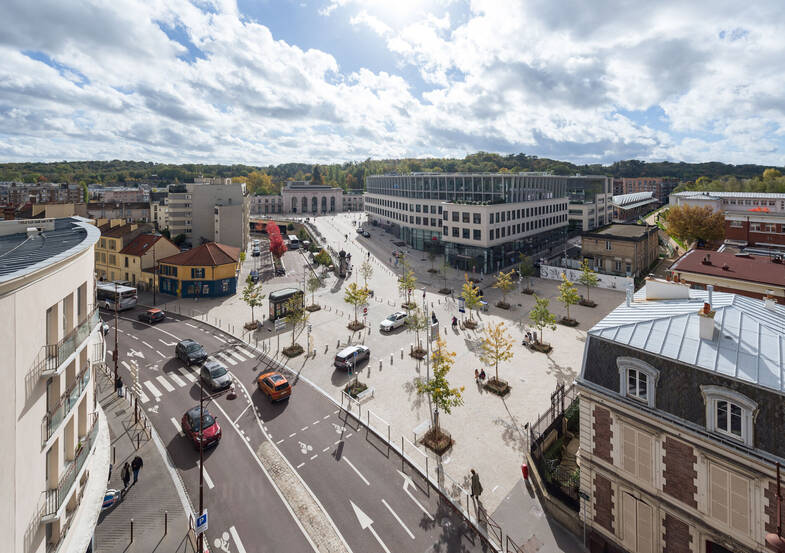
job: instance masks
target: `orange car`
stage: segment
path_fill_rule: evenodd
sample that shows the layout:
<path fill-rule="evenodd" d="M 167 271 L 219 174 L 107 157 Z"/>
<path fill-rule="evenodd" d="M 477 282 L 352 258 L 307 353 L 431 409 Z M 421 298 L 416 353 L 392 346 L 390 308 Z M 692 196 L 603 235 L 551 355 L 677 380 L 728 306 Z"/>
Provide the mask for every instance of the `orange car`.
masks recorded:
<path fill-rule="evenodd" d="M 271 402 L 283 400 L 289 398 L 291 394 L 291 386 L 284 376 L 277 372 L 268 372 L 260 375 L 257 380 L 257 384 L 260 391 L 266 395 Z"/>

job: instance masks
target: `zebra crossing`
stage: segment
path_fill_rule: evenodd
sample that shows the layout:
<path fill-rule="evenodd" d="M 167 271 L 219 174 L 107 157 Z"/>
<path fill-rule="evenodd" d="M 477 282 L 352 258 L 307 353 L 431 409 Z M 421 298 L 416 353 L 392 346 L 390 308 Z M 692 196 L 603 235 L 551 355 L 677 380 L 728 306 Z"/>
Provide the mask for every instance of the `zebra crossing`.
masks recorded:
<path fill-rule="evenodd" d="M 198 366 L 190 370 L 184 367 L 177 367 L 174 371 L 153 376 L 149 379 L 142 381 L 142 385 L 138 391 L 139 401 L 143 404 L 153 401 L 159 401 L 164 394 L 198 381 Z M 229 368 L 247 360 L 257 357 L 250 349 L 240 346 L 236 346 L 230 349 L 214 353 L 208 358 L 219 361 Z"/>

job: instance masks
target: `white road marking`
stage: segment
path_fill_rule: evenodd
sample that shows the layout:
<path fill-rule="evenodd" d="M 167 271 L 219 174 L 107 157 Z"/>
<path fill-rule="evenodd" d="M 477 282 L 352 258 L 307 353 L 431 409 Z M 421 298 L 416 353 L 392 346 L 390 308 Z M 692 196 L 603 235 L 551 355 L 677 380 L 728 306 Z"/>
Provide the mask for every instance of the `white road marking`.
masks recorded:
<path fill-rule="evenodd" d="M 334 443 L 334 445 L 339 445 L 337 444 L 341 443 L 342 440 L 336 440 Z"/>
<path fill-rule="evenodd" d="M 298 464 L 296 468 L 298 469 L 302 467 L 305 463 L 303 462 L 299 464 L 299 466 Z"/>
<path fill-rule="evenodd" d="M 308 426 L 304 426 L 306 427 L 301 428 L 301 431 L 306 431 L 304 430 L 308 429 Z"/>
<path fill-rule="evenodd" d="M 347 439 L 353 435 L 353 433 L 348 433 L 345 437 L 345 439 Z"/>
<path fill-rule="evenodd" d="M 238 363 L 231 357 L 227 355 L 223 352 L 216 352 L 213 357 L 218 357 L 222 360 L 228 363 L 233 366 L 236 366 Z"/>
<path fill-rule="evenodd" d="M 250 352 L 246 349 L 241 347 L 238 347 L 237 350 L 245 355 L 249 358 L 254 358 L 255 356 L 256 355 Z"/>
<path fill-rule="evenodd" d="M 319 423 L 320 421 L 321 420 L 317 420 L 313 422 L 312 425 L 315 425 Z"/>
<path fill-rule="evenodd" d="M 137 340 L 139 339 L 135 336 L 129 333 L 127 333 L 129 337 L 133 339 Z"/>
<path fill-rule="evenodd" d="M 203 472 L 204 480 L 210 490 L 214 488 L 214 484 L 208 473 L 206 469 L 203 468 Z"/>
<path fill-rule="evenodd" d="M 125 333 L 126 332 L 122 329 L 118 328 L 117 329 L 116 328 L 117 332 L 121 333 Z"/>
<path fill-rule="evenodd" d="M 277 441 L 276 444 L 278 445 L 284 441 L 284 439 L 281 439 Z"/>
<path fill-rule="evenodd" d="M 323 420 L 327 420 L 330 416 L 331 415 L 327 415 L 323 417 Z"/>
<path fill-rule="evenodd" d="M 228 342 L 222 338 L 218 335 L 217 334 L 213 334 L 213 337 L 223 343 L 224 343 Z"/>
<path fill-rule="evenodd" d="M 237 422 L 245 413 L 251 406 L 250 402 L 246 407 L 241 413 L 234 421 L 235 425 Z M 242 431 L 244 435 L 244 433 L 242 430 L 241 433 Z"/>
<path fill-rule="evenodd" d="M 328 446 L 324 448 L 323 451 L 324 452 L 326 452 L 331 448 Z"/>
<path fill-rule="evenodd" d="M 310 459 L 310 460 L 314 460 L 317 456 L 318 458 L 318 454 L 313 455 Z"/>
<path fill-rule="evenodd" d="M 293 433 L 289 435 L 289 438 L 293 437 L 297 434 L 295 433 Z"/>
<path fill-rule="evenodd" d="M 166 358 L 167 356 L 161 352 L 157 350 L 156 349 L 156 353 L 158 353 L 161 357 Z"/>
<path fill-rule="evenodd" d="M 374 521 L 350 500 L 350 503 L 354 511 L 362 530 L 368 529 L 385 552 L 386 553 L 391 553 L 387 547 L 376 532 L 372 525 Z"/>
<path fill-rule="evenodd" d="M 236 545 L 238 553 L 247 553 L 234 526 L 229 527 L 229 532 Z"/>
<path fill-rule="evenodd" d="M 177 344 L 173 342 L 171 343 L 167 342 L 162 339 L 159 338 L 159 341 L 166 346 L 169 347 L 176 345 Z"/>
<path fill-rule="evenodd" d="M 150 401 L 148 396 L 140 389 L 139 388 L 138 393 L 139 398 L 143 404 Z"/>
<path fill-rule="evenodd" d="M 398 470 L 397 472 L 403 477 L 403 489 L 410 498 L 430 520 L 434 520 L 433 516 L 430 513 L 414 496 L 409 489 L 409 485 L 413 486 L 413 483 L 410 477 Z"/>
<path fill-rule="evenodd" d="M 182 437 L 185 435 L 182 431 L 180 423 L 173 417 L 169 418 L 176 429 L 178 434 Z"/>
<path fill-rule="evenodd" d="M 153 349 L 151 345 L 148 343 L 144 341 L 141 342 L 146 346 L 151 349 Z"/>
<path fill-rule="evenodd" d="M 393 510 L 387 502 L 383 498 L 381 501 L 410 537 L 411 539 L 415 539 L 415 537 L 412 533 L 406 526 L 397 514 Z"/>
<path fill-rule="evenodd" d="M 187 322 L 184 324 L 186 325 L 193 328 L 198 328 L 197 326 Z"/>
<path fill-rule="evenodd" d="M 196 381 L 196 377 L 185 369 L 183 368 L 178 368 L 177 371 L 180 375 L 184 377 L 191 382 L 195 383 Z"/>
<path fill-rule="evenodd" d="M 173 372 L 169 372 L 171 373 L 168 373 L 169 378 L 175 382 L 179 387 L 182 387 L 186 385 L 186 382 L 179 377 L 178 375 Z"/>
<path fill-rule="evenodd" d="M 246 360 L 246 358 L 234 351 L 230 350 L 225 353 L 227 353 L 235 358 L 241 362 L 247 361 Z"/>
<path fill-rule="evenodd" d="M 151 381 L 145 381 L 144 383 L 150 391 L 156 400 L 161 397 L 161 393 L 155 386 Z"/>
<path fill-rule="evenodd" d="M 344 455 L 342 458 L 356 473 L 362 480 L 366 485 L 370 486 L 369 482 L 347 457 Z"/>
<path fill-rule="evenodd" d="M 156 377 L 156 379 L 161 385 L 165 390 L 169 392 L 174 391 L 174 387 L 169 383 L 163 375 L 160 375 Z"/>
<path fill-rule="evenodd" d="M 128 370 L 130 371 L 131 369 L 129 364 L 125 361 L 121 361 L 120 363 Z"/>

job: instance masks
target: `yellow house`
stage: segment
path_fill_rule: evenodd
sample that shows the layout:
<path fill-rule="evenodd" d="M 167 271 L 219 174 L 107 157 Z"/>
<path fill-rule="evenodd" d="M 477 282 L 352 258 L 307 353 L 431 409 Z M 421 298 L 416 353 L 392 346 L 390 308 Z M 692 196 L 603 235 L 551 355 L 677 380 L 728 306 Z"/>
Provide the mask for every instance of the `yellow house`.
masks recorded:
<path fill-rule="evenodd" d="M 120 255 L 121 250 L 138 236 L 153 229 L 151 225 L 133 223 L 127 224 L 120 224 L 116 221 L 110 221 L 98 227 L 102 234 L 95 248 L 95 272 L 99 279 L 112 281 L 121 280 L 130 280 L 130 272 L 129 277 L 125 276 L 126 270 L 123 259 Z"/>
<path fill-rule="evenodd" d="M 154 234 L 141 234 L 134 239 L 119 252 L 120 269 L 123 280 L 129 281 L 146 291 L 152 289 L 155 277 L 154 269 L 157 264 L 157 260 L 178 254 L 180 249 L 163 236 Z"/>
<path fill-rule="evenodd" d="M 185 298 L 196 297 L 215 297 L 233 295 L 236 291 L 238 263 L 240 249 L 214 242 L 210 242 L 187 251 L 159 260 L 159 288 L 161 292 Z"/>

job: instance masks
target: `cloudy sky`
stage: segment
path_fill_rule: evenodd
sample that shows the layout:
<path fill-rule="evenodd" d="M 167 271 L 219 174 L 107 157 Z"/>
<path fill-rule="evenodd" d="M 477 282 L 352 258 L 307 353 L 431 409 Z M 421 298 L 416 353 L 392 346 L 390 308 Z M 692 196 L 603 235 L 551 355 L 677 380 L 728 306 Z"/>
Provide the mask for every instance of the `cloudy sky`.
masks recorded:
<path fill-rule="evenodd" d="M 706 161 L 783 165 L 785 148 L 785 38 L 781 0 L 642 1 L 626 0 L 177 0 L 3 0 L 0 51 L 0 161 L 110 159 L 265 164 L 295 161 L 328 162 L 407 156 L 461 156 L 478 150 L 529 154 L 590 163 L 624 159 Z"/>

